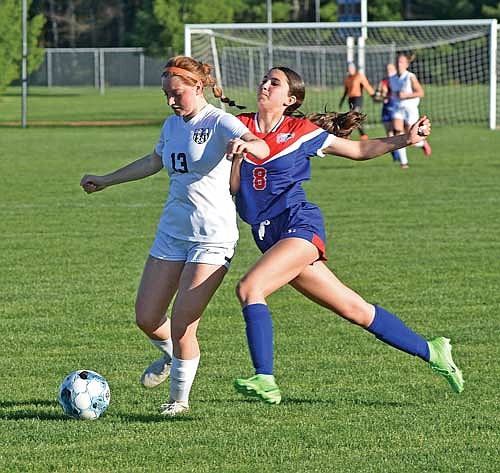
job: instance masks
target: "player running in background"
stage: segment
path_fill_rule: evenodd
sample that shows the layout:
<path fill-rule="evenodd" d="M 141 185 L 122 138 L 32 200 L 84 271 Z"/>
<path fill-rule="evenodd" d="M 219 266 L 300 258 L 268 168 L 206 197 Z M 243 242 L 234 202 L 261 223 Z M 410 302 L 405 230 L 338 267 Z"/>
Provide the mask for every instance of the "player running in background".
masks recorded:
<path fill-rule="evenodd" d="M 422 86 L 414 73 L 407 70 L 414 57 L 408 57 L 403 54 L 399 54 L 397 61 L 397 74 L 390 77 L 389 84 L 395 100 L 393 118 L 393 126 L 395 134 L 402 134 L 408 131 L 410 126 L 414 124 L 419 118 L 419 111 L 418 109 L 420 98 L 424 97 L 424 91 Z M 404 148 L 399 151 L 401 168 L 408 169 L 408 162 L 406 150 Z M 421 147 L 425 155 L 430 156 L 432 149 L 425 139 L 415 145 Z"/>
<path fill-rule="evenodd" d="M 390 77 L 396 75 L 397 71 L 393 63 L 386 64 L 386 71 L 387 75 L 379 82 L 375 93 L 374 100 L 378 102 L 382 102 L 381 120 L 386 131 L 386 136 L 394 136 L 393 121 L 393 117 L 395 102 L 394 97 L 390 88 Z M 399 150 L 395 150 L 391 152 L 394 161 L 400 161 Z"/>
<path fill-rule="evenodd" d="M 441 337 L 428 341 L 405 325 L 398 317 L 381 307 L 365 301 L 361 296 L 341 282 L 325 264 L 325 232 L 322 214 L 317 206 L 307 201 L 301 182 L 310 178 L 310 157 L 332 154 L 354 160 L 368 160 L 402 147 L 417 143 L 430 133 L 430 122 L 425 116 L 412 126 L 407 134 L 364 141 L 354 141 L 333 136 L 341 130 L 348 133 L 359 124 L 359 113 L 351 112 L 338 116 L 318 115 L 307 118 L 291 117 L 292 113 L 302 104 L 305 94 L 304 82 L 298 74 L 285 67 L 276 67 L 267 72 L 260 85 L 257 93 L 258 113 L 239 115 L 240 119 L 255 135 L 264 139 L 271 149 L 269 157 L 262 159 L 238 156 L 234 157 L 231 178 L 231 191 L 236 194 L 237 209 L 242 219 L 250 224 L 255 242 L 263 254 L 238 283 L 237 292 L 243 312 L 249 349 L 256 375 L 246 379 L 235 379 L 237 392 L 275 404 L 281 402 L 281 393 L 274 377 L 273 329 L 271 315 L 265 299 L 285 284 L 289 284 L 311 300 L 370 332 L 384 342 L 409 354 L 418 356 L 449 381 L 454 391 L 461 392 L 463 388 L 462 375 L 451 358 L 451 346 L 447 338 Z M 316 125 L 312 121 L 328 129 L 331 133 Z"/>
<path fill-rule="evenodd" d="M 355 64 L 352 62 L 348 62 L 348 74 L 344 80 L 344 92 L 339 104 L 339 110 L 342 106 L 346 97 L 348 97 L 349 109 L 356 112 L 361 112 L 363 101 L 363 92 L 365 88 L 371 97 L 376 93 L 365 75 L 357 70 Z M 360 125 L 359 130 L 362 140 L 368 139 L 367 135 Z"/>
<path fill-rule="evenodd" d="M 168 61 L 162 76 L 162 89 L 174 114 L 166 119 L 153 152 L 114 172 L 103 176 L 85 175 L 80 184 L 87 193 L 92 193 L 120 183 L 141 179 L 155 174 L 165 167 L 169 176 L 169 193 L 143 273 L 136 301 L 136 323 L 162 353 L 162 357 L 150 365 L 144 372 L 141 379 L 144 386 L 152 389 L 171 375 L 169 402 L 162 405 L 162 414 L 175 415 L 189 408 L 189 394 L 198 367 L 200 352 L 196 334 L 201 315 L 227 272 L 238 237 L 235 208 L 229 189 L 231 163 L 225 156 L 244 151 L 262 159 L 268 155 L 269 149 L 265 142 L 257 138 L 235 117 L 207 103 L 204 94 L 204 87 L 212 87 L 215 96 L 227 101 L 210 73 L 210 66 L 183 56 L 177 56 Z M 167 320 L 166 313 L 172 301 L 171 317 Z"/>

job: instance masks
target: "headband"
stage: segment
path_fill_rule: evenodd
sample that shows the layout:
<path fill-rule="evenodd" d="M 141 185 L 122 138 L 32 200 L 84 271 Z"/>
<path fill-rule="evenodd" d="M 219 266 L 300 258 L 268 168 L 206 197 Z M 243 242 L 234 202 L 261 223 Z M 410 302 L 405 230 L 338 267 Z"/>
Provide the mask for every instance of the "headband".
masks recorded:
<path fill-rule="evenodd" d="M 193 80 L 197 82 L 199 81 L 203 82 L 202 78 L 195 74 L 189 71 L 188 70 L 172 66 L 174 67 L 166 67 L 164 70 L 164 74 L 168 74 L 169 73 L 173 75 L 179 75 Z"/>

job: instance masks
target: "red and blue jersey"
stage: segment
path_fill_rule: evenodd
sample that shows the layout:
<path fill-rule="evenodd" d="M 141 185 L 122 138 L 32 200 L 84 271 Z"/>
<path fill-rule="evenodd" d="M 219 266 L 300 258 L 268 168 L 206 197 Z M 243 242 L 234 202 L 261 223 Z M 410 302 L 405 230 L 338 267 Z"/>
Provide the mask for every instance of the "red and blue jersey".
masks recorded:
<path fill-rule="evenodd" d="M 238 117 L 255 136 L 264 140 L 270 148 L 270 154 L 265 160 L 259 160 L 250 155 L 246 156 L 241 165 L 240 178 L 240 189 L 236 196 L 236 204 L 239 215 L 246 222 L 250 224 L 256 224 L 281 214 L 284 210 L 307 200 L 301 183 L 311 177 L 310 157 L 322 154 L 320 150 L 328 146 L 336 137 L 306 119 L 284 116 L 269 133 L 262 133 L 259 128 L 256 113 L 240 114 Z"/>

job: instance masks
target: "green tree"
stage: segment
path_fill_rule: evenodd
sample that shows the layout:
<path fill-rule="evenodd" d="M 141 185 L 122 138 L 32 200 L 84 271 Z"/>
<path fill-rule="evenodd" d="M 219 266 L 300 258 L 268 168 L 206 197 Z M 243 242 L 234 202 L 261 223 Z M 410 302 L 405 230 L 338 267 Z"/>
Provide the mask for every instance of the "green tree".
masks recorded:
<path fill-rule="evenodd" d="M 495 19 L 495 18 L 500 21 L 500 2 L 499 2 L 494 6 L 482 5 L 482 12 L 485 17 Z"/>
<path fill-rule="evenodd" d="M 162 28 L 160 35 L 160 43 L 165 47 L 171 47 L 175 53 L 182 53 L 184 49 L 184 25 L 190 23 L 229 23 L 233 22 L 235 10 L 244 8 L 244 0 L 233 0 L 230 4 L 225 0 L 193 0 L 189 1 L 179 0 L 155 0 L 153 7 L 154 15 L 158 23 Z"/>
<path fill-rule="evenodd" d="M 401 7 L 401 0 L 370 0 L 368 3 L 368 21 L 397 21 L 402 20 Z"/>
<path fill-rule="evenodd" d="M 22 4 L 17 0 L 0 0 L 0 92 L 4 91 L 7 86 L 15 79 L 20 77 L 22 58 Z M 28 73 L 38 69 L 43 59 L 43 49 L 38 46 L 38 39 L 42 30 L 45 21 L 43 15 L 37 15 L 29 19 L 28 24 L 28 48 L 29 52 L 28 61 Z M 32 4 L 28 1 L 28 7 Z"/>
<path fill-rule="evenodd" d="M 128 45 L 132 46 L 143 47 L 149 55 L 157 57 L 161 56 L 170 55 L 170 49 L 166 46 L 161 44 L 160 39 L 163 29 L 156 18 L 153 12 L 153 8 L 154 0 L 146 0 L 142 2 L 141 8 L 136 15 L 134 24 L 128 35 L 127 41 Z"/>

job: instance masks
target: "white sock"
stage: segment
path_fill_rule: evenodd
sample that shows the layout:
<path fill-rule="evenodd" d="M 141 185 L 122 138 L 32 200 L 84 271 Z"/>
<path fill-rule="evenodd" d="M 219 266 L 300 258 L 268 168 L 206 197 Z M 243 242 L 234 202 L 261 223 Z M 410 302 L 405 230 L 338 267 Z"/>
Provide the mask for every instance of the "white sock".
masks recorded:
<path fill-rule="evenodd" d="M 399 149 L 400 163 L 402 165 L 407 165 L 408 163 L 406 148 L 401 148 Z"/>
<path fill-rule="evenodd" d="M 171 338 L 164 340 L 150 339 L 150 342 L 160 350 L 166 357 L 168 362 L 170 363 L 172 359 L 173 353 L 173 346 Z"/>
<path fill-rule="evenodd" d="M 200 359 L 200 354 L 196 358 L 189 360 L 185 360 L 179 359 L 174 356 L 173 355 L 170 376 L 171 380 L 170 389 L 170 402 L 176 401 L 188 405 L 189 395 L 198 367 Z"/>

